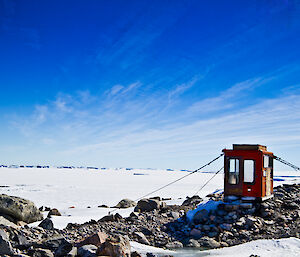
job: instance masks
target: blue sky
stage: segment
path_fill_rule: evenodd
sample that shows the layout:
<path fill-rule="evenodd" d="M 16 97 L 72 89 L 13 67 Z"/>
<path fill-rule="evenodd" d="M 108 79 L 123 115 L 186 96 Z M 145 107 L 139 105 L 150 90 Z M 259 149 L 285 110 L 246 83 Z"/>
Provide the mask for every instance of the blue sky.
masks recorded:
<path fill-rule="evenodd" d="M 229 148 L 234 143 L 255 143 L 264 144 L 277 154 L 299 165 L 300 127 L 300 2 L 296 0 L 244 1 L 201 1 L 195 0 L 167 1 L 103 1 L 99 0 L 77 1 L 24 1 L 0 0 L 0 84 L 1 88 L 0 115 L 1 120 L 0 135 L 0 162 L 7 164 L 20 164 L 91 165 L 111 167 L 196 168 L 204 162 L 215 157 L 225 147 Z"/>

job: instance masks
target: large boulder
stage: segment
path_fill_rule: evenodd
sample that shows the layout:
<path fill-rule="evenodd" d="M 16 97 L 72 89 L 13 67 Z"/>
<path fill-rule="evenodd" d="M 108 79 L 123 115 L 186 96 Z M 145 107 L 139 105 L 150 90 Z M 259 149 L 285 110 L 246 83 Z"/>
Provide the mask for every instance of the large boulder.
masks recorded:
<path fill-rule="evenodd" d="M 116 208 L 127 208 L 134 207 L 136 206 L 136 202 L 132 200 L 128 199 L 123 199 L 115 206 L 113 207 Z"/>
<path fill-rule="evenodd" d="M 160 209 L 161 205 L 161 202 L 159 200 L 155 199 L 140 199 L 142 200 L 138 201 L 137 205 L 134 210 L 135 211 L 147 212 L 152 211 L 156 209 Z"/>
<path fill-rule="evenodd" d="M 120 235 L 115 235 L 113 236 L 109 236 L 106 240 L 104 244 L 98 249 L 97 254 L 99 256 L 103 256 L 120 257 L 118 256 L 126 257 L 130 257 L 131 252 L 131 248 L 130 243 L 128 238 Z"/>
<path fill-rule="evenodd" d="M 27 222 L 25 223 L 30 223 L 38 221 L 43 219 L 43 217 L 41 213 L 34 203 L 28 200 L 19 197 L 4 195 L 6 194 L 0 194 L 0 213 L 2 213 L 10 216 L 17 220 Z"/>

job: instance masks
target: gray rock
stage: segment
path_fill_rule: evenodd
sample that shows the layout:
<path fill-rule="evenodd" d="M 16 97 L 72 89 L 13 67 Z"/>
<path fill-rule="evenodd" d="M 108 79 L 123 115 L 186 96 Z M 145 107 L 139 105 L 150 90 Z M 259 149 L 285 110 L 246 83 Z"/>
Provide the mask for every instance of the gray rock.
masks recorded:
<path fill-rule="evenodd" d="M 115 221 L 114 215 L 107 215 L 103 217 L 98 221 L 103 222 L 110 222 Z"/>
<path fill-rule="evenodd" d="M 94 245 L 85 245 L 79 248 L 77 254 L 78 252 L 78 256 L 83 257 L 97 257 L 96 252 L 98 248 Z"/>
<path fill-rule="evenodd" d="M 128 199 L 124 199 L 122 200 L 115 206 L 113 207 L 116 208 L 126 208 L 135 207 L 137 205 L 135 201 Z"/>
<path fill-rule="evenodd" d="M 213 232 L 209 232 L 208 235 L 210 238 L 213 238 L 217 236 L 218 234 L 218 232 L 214 231 Z"/>
<path fill-rule="evenodd" d="M 220 224 L 219 227 L 223 230 L 228 230 L 228 231 L 232 229 L 232 225 L 227 223 L 222 223 L 224 224 Z"/>
<path fill-rule="evenodd" d="M 181 204 L 184 206 L 188 206 L 192 205 L 193 206 L 197 205 L 204 200 L 200 197 L 201 196 L 195 195 L 191 197 L 187 197 L 185 201 Z"/>
<path fill-rule="evenodd" d="M 67 256 L 69 252 L 73 249 L 73 245 L 66 240 L 62 240 L 59 246 L 56 250 L 54 255 L 56 256 L 54 257 L 62 257 Z M 76 251 L 77 253 L 77 248 Z"/>
<path fill-rule="evenodd" d="M 138 201 L 137 205 L 134 210 L 134 211 L 138 211 L 147 212 L 152 211 L 158 209 L 160 209 L 160 201 L 155 199 L 140 199 L 142 200 Z"/>
<path fill-rule="evenodd" d="M 201 238 L 202 234 L 201 230 L 195 228 L 190 231 L 190 236 L 197 239 Z"/>
<path fill-rule="evenodd" d="M 0 225 L 8 226 L 12 227 L 16 229 L 17 227 L 18 226 L 14 223 L 8 220 L 2 216 L 0 216 Z"/>
<path fill-rule="evenodd" d="M 257 219 L 253 217 L 250 216 L 246 218 L 246 225 L 250 228 L 254 226 L 254 225 L 257 221 Z"/>
<path fill-rule="evenodd" d="M 218 242 L 212 238 L 206 237 L 203 237 L 197 241 L 199 242 L 201 246 L 208 248 L 219 248 L 221 246 L 219 242 Z"/>
<path fill-rule="evenodd" d="M 149 241 L 148 240 L 145 235 L 141 232 L 135 232 L 134 235 L 135 236 L 137 237 L 139 243 L 145 244 L 146 245 L 150 245 Z"/>
<path fill-rule="evenodd" d="M 48 230 L 52 230 L 54 229 L 54 225 L 51 219 L 49 218 L 47 218 L 43 220 L 38 226 Z"/>
<path fill-rule="evenodd" d="M 171 242 L 165 245 L 165 247 L 170 249 L 183 248 L 183 244 L 182 243 L 178 241 L 173 241 L 175 242 Z"/>
<path fill-rule="evenodd" d="M 189 240 L 186 246 L 187 247 L 199 248 L 200 246 L 199 242 L 197 240 L 193 239 L 189 239 Z"/>
<path fill-rule="evenodd" d="M 176 219 L 180 218 L 180 216 L 179 212 L 171 211 L 172 212 L 168 213 L 168 216 L 174 218 L 172 219 Z"/>
<path fill-rule="evenodd" d="M 70 252 L 65 256 L 70 257 L 74 257 L 78 255 L 78 251 L 77 247 L 73 247 Z"/>
<path fill-rule="evenodd" d="M 54 208 L 50 210 L 48 214 L 48 217 L 53 216 L 61 216 L 61 213 L 57 210 L 59 209 Z"/>
<path fill-rule="evenodd" d="M 210 231 L 210 226 L 208 225 L 203 225 L 202 229 L 205 231 Z"/>
<path fill-rule="evenodd" d="M 34 203 L 28 200 L 19 197 L 4 195 L 6 194 L 1 194 L 0 197 L 0 213 L 3 213 L 11 216 L 18 220 L 25 221 L 23 222 L 30 223 L 35 222 L 41 220 L 42 220 L 43 217 L 41 213 L 38 208 L 34 205 Z"/>
<path fill-rule="evenodd" d="M 0 229 L 0 256 L 7 255 L 14 255 L 14 250 L 9 240 L 9 238 L 6 232 L 2 229 Z"/>
<path fill-rule="evenodd" d="M 48 249 L 36 248 L 38 249 L 33 249 L 28 252 L 30 256 L 35 257 L 54 257 L 53 253 L 49 250 Z"/>
<path fill-rule="evenodd" d="M 41 247 L 41 248 L 45 248 L 50 249 L 54 251 L 59 248 L 60 245 L 64 243 L 65 243 L 66 239 L 64 237 L 60 236 L 56 237 L 53 237 L 46 240 L 40 243 Z"/>

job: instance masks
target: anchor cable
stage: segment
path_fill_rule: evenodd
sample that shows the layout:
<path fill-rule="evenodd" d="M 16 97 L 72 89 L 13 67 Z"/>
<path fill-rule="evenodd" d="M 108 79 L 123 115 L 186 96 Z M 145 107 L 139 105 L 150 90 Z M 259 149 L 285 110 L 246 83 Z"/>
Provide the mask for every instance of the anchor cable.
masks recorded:
<path fill-rule="evenodd" d="M 224 166 L 215 173 L 214 174 L 208 181 L 205 181 L 207 182 L 203 184 L 202 187 L 193 195 L 197 195 L 210 181 L 220 172 L 224 169 Z"/>
<path fill-rule="evenodd" d="M 163 186 L 159 187 L 159 188 L 148 193 L 140 197 L 133 201 L 135 201 L 136 202 L 142 199 L 159 191 L 181 180 L 195 173 L 208 166 L 217 160 L 225 154 L 223 153 L 217 157 L 212 160 L 206 164 L 195 170 L 173 181 Z M 120 208 L 113 208 L 116 209 L 108 212 L 110 214 L 114 212 Z"/>

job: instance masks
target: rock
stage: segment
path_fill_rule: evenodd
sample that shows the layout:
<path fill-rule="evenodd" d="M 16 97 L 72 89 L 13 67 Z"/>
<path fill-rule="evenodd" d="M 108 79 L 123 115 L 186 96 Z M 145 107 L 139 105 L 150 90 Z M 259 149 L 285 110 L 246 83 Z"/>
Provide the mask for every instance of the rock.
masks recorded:
<path fill-rule="evenodd" d="M 173 218 L 174 219 L 179 219 L 180 217 L 180 216 L 179 212 L 172 211 L 168 213 L 168 216 Z"/>
<path fill-rule="evenodd" d="M 53 253 L 50 250 L 46 249 L 38 248 L 36 249 L 32 249 L 28 251 L 29 255 L 33 257 L 54 257 Z"/>
<path fill-rule="evenodd" d="M 295 202 L 291 201 L 286 201 L 285 203 L 284 201 L 283 207 L 286 209 L 291 210 L 295 210 L 299 209 L 298 203 L 297 205 Z"/>
<path fill-rule="evenodd" d="M 60 245 L 64 244 L 68 244 L 67 240 L 63 237 L 61 236 L 57 236 L 59 237 L 53 237 L 45 240 L 41 242 L 41 248 L 45 248 L 50 249 L 54 251 L 59 248 Z"/>
<path fill-rule="evenodd" d="M 245 221 L 246 221 L 246 225 L 250 228 L 254 226 L 255 222 L 257 222 L 257 219 L 251 216 L 250 216 L 248 217 L 247 217 Z"/>
<path fill-rule="evenodd" d="M 199 203 L 203 201 L 203 200 L 200 196 L 196 195 L 195 195 L 191 197 L 187 197 L 185 201 L 182 204 L 182 206 L 192 206 L 190 205 L 194 206 L 199 204 Z"/>
<path fill-rule="evenodd" d="M 118 213 L 117 212 L 114 216 L 114 220 L 117 221 L 119 221 L 123 219 L 123 217 Z"/>
<path fill-rule="evenodd" d="M 77 254 L 78 252 L 78 256 L 83 257 L 94 257 L 98 256 L 96 254 L 98 248 L 94 245 L 85 245 L 79 248 Z"/>
<path fill-rule="evenodd" d="M 205 209 L 201 209 L 203 210 L 199 210 L 198 213 L 197 211 L 193 218 L 193 222 L 196 224 L 198 224 L 203 223 L 207 221 L 209 216 L 209 212 Z"/>
<path fill-rule="evenodd" d="M 222 223 L 224 224 L 220 224 L 219 227 L 223 230 L 231 231 L 230 230 L 232 229 L 232 225 L 227 223 Z"/>
<path fill-rule="evenodd" d="M 104 243 L 108 236 L 104 233 L 99 231 L 99 232 L 88 237 L 82 241 L 76 244 L 77 247 L 80 247 L 84 245 L 94 245 L 98 247 Z"/>
<path fill-rule="evenodd" d="M 190 231 L 190 236 L 194 238 L 199 239 L 202 235 L 202 234 L 201 230 L 195 228 Z"/>
<path fill-rule="evenodd" d="M 14 247 L 21 250 L 28 249 L 31 245 L 24 235 L 21 233 L 15 233 L 13 240 L 14 242 Z"/>
<path fill-rule="evenodd" d="M 189 240 L 186 246 L 187 247 L 199 248 L 200 246 L 199 242 L 197 240 L 193 239 L 189 239 Z"/>
<path fill-rule="evenodd" d="M 13 256 L 14 254 L 14 250 L 9 240 L 8 234 L 2 229 L 0 229 L 0 256 L 9 255 Z"/>
<path fill-rule="evenodd" d="M 126 208 L 135 207 L 137 205 L 136 202 L 132 201 L 134 200 L 126 199 L 121 200 L 116 206 L 112 207 L 114 208 Z"/>
<path fill-rule="evenodd" d="M 173 241 L 175 242 L 171 242 L 165 245 L 165 247 L 170 249 L 183 248 L 183 244 L 182 243 L 178 241 Z"/>
<path fill-rule="evenodd" d="M 43 219 L 43 217 L 41 213 L 38 209 L 34 204 L 34 203 L 28 200 L 19 197 L 4 195 L 6 194 L 1 194 L 0 197 L 0 213 L 3 213 L 11 216 L 18 220 L 25 221 L 23 222 L 30 223 L 35 222 Z"/>
<path fill-rule="evenodd" d="M 150 245 L 149 241 L 148 240 L 145 235 L 141 232 L 135 232 L 133 235 L 137 237 L 139 243 L 145 244 L 146 245 Z"/>
<path fill-rule="evenodd" d="M 118 256 L 126 257 L 130 257 L 130 251 L 131 247 L 128 239 L 129 238 L 118 235 L 113 235 L 115 236 L 109 236 L 106 240 L 104 244 L 98 249 L 97 253 L 98 257 L 100 255 L 115 257 L 120 257 Z"/>
<path fill-rule="evenodd" d="M 136 251 L 135 251 L 131 253 L 131 257 L 142 257 L 142 255 L 141 255 Z"/>
<path fill-rule="evenodd" d="M 221 246 L 219 242 L 218 242 L 212 238 L 206 237 L 203 237 L 197 241 L 199 242 L 201 246 L 208 248 L 219 248 Z"/>
<path fill-rule="evenodd" d="M 54 229 L 54 225 L 51 219 L 49 218 L 47 218 L 43 220 L 38 226 L 48 230 L 52 230 Z"/>
<path fill-rule="evenodd" d="M 138 201 L 137 205 L 134 210 L 135 211 L 147 212 L 155 210 L 160 208 L 160 201 L 155 199 L 140 199 L 142 200 Z"/>
<path fill-rule="evenodd" d="M 158 257 L 152 253 L 149 253 L 149 251 L 146 255 L 146 257 Z"/>
<path fill-rule="evenodd" d="M 66 240 L 62 240 L 62 241 L 59 246 L 55 251 L 55 252 L 54 256 L 57 257 L 62 257 L 67 256 L 69 252 L 73 249 L 73 245 L 69 242 Z"/>
<path fill-rule="evenodd" d="M 17 227 L 17 225 L 3 217 L 4 216 L 0 216 L 0 225 L 8 226 L 12 227 L 16 229 Z"/>
<path fill-rule="evenodd" d="M 131 212 L 130 217 L 133 219 L 138 219 L 139 217 L 139 213 L 137 212 Z"/>
<path fill-rule="evenodd" d="M 218 234 L 218 232 L 214 231 L 210 232 L 209 231 L 208 236 L 211 238 L 213 238 L 217 236 Z"/>
<path fill-rule="evenodd" d="M 115 221 L 114 216 L 115 215 L 107 215 L 103 217 L 98 221 L 103 222 L 110 222 Z"/>
<path fill-rule="evenodd" d="M 56 208 L 52 209 L 51 209 L 48 214 L 48 217 L 53 216 L 61 216 L 61 213 L 57 210 L 59 209 L 54 209 Z"/>
<path fill-rule="evenodd" d="M 98 208 L 109 208 L 109 206 L 105 205 L 99 205 Z"/>
<path fill-rule="evenodd" d="M 245 226 L 246 225 L 246 221 L 245 217 L 241 217 L 236 223 L 235 225 L 239 228 L 241 228 Z"/>
<path fill-rule="evenodd" d="M 70 257 L 76 257 L 78 255 L 78 251 L 77 247 L 73 247 L 70 252 L 65 256 Z"/>

